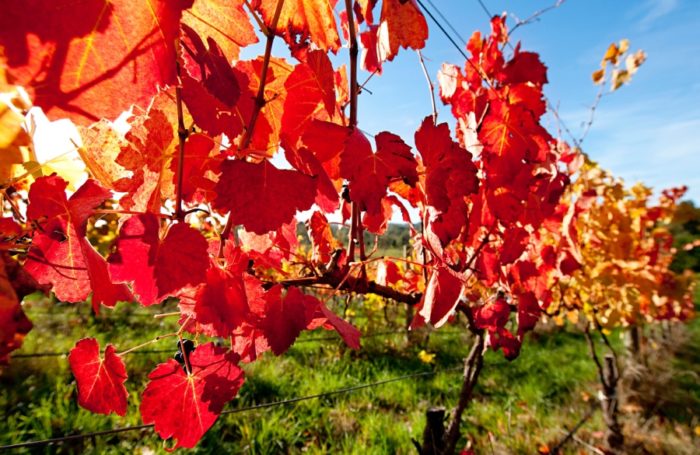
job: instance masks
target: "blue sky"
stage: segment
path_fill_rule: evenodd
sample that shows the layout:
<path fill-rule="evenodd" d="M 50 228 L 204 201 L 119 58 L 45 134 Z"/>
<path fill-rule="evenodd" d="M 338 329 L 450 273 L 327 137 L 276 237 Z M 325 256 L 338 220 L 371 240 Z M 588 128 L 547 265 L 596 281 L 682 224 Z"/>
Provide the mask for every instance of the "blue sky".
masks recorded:
<path fill-rule="evenodd" d="M 524 49 L 538 52 L 549 69 L 549 82 L 545 92 L 575 136 L 580 136 L 598 90 L 591 82 L 590 75 L 597 67 L 608 45 L 623 38 L 630 39 L 631 50 L 642 49 L 647 53 L 647 61 L 634 77 L 632 83 L 603 98 L 596 114 L 593 126 L 584 143 L 586 153 L 629 183 L 640 181 L 657 189 L 683 184 L 690 186 L 688 197 L 700 202 L 700 80 L 700 0 L 568 0 L 559 8 L 548 12 L 536 22 L 518 29 L 512 39 L 521 41 Z M 382 76 L 373 78 L 366 87 L 374 94 L 363 93 L 359 99 L 359 120 L 361 129 L 374 133 L 385 130 L 401 135 L 407 142 L 412 143 L 413 134 L 423 117 L 431 112 L 426 84 L 415 52 L 403 50 L 395 60 L 386 64 Z M 488 34 L 488 18 L 476 0 L 432 0 L 463 37 L 467 39 L 476 28 Z M 429 19 L 430 35 L 424 54 L 429 73 L 434 78 L 443 61 L 463 65 L 464 59 Z M 517 1 L 483 0 L 488 9 L 496 14 L 508 10 L 523 19 L 554 1 Z M 440 109 L 440 120 L 455 124 L 445 107 Z M 556 124 L 551 117 L 546 126 L 556 134 Z M 334 63 L 346 61 L 345 54 Z M 360 81 L 364 80 L 366 73 L 360 73 Z"/>

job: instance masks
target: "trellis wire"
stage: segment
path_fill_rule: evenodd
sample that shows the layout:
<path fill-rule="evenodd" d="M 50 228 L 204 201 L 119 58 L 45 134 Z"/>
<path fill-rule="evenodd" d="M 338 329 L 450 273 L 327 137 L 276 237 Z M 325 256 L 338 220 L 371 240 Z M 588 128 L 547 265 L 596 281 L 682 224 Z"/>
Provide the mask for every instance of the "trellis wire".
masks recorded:
<path fill-rule="evenodd" d="M 452 368 L 414 373 L 378 381 L 333 390 L 316 394 L 291 398 L 267 403 L 262 403 L 240 408 L 222 411 L 221 415 L 235 414 L 296 403 L 298 402 L 321 398 L 368 389 L 395 382 L 422 377 L 427 377 L 436 375 L 442 373 L 461 371 L 462 366 Z M 61 437 L 0 446 L 0 450 L 6 450 L 24 448 L 36 447 L 69 441 L 96 437 L 146 429 L 155 426 L 152 424 L 131 426 L 100 431 L 73 435 L 68 435 Z"/>
<path fill-rule="evenodd" d="M 68 356 L 69 352 L 36 352 L 34 353 L 20 353 L 11 355 L 11 359 L 22 359 L 48 357 L 63 357 Z M 374 338 L 395 335 L 412 333 L 404 329 L 395 331 L 385 331 L 366 334 L 361 335 L 361 339 Z M 144 349 L 131 352 L 128 355 L 144 355 L 166 353 L 174 353 L 177 349 L 152 349 L 150 350 Z M 293 344 L 325 341 L 341 341 L 341 338 L 335 335 L 331 336 L 315 337 L 298 340 Z M 438 330 L 430 332 L 430 334 L 436 334 L 445 335 L 466 333 L 464 331 L 458 330 Z"/>

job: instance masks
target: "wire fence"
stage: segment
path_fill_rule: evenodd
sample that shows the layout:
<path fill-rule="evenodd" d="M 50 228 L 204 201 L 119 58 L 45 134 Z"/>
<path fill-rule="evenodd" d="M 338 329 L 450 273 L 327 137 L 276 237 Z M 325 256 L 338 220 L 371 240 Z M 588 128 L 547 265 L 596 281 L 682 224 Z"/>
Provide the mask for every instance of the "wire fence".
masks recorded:
<path fill-rule="evenodd" d="M 19 353 L 11 355 L 11 359 L 26 359 L 48 357 L 65 357 L 69 355 L 69 352 L 63 351 L 50 352 Z M 404 329 L 400 330 L 384 331 L 370 333 L 361 335 L 361 339 L 386 337 L 394 335 L 406 335 L 410 333 Z M 339 342 L 343 340 L 335 334 L 330 336 L 324 336 L 304 338 L 298 340 L 293 344 L 316 342 L 335 341 Z M 174 353 L 177 349 L 141 349 L 130 352 L 129 355 L 145 355 L 167 353 Z M 468 332 L 460 330 L 437 330 L 429 332 L 432 335 L 449 335 L 464 334 Z"/>
<path fill-rule="evenodd" d="M 414 373 L 372 382 L 328 391 L 315 394 L 296 397 L 265 403 L 261 403 L 239 408 L 231 409 L 223 411 L 220 415 L 236 414 L 287 405 L 310 400 L 323 398 L 337 395 L 350 393 L 365 389 L 370 389 L 391 383 L 424 377 L 429 377 L 437 375 L 441 373 L 449 373 L 463 370 L 461 365 L 458 367 Z M 94 432 L 77 434 L 41 440 L 31 441 L 14 444 L 0 446 L 0 450 L 7 450 L 25 448 L 33 448 L 66 442 L 141 430 L 152 428 L 153 424 L 140 425 L 130 426 Z"/>

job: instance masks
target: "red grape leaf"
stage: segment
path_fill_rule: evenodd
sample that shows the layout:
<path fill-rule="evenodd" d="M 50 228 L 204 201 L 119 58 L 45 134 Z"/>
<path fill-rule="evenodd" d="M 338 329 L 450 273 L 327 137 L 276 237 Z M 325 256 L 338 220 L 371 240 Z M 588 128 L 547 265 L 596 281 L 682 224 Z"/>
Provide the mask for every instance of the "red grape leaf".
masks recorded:
<path fill-rule="evenodd" d="M 285 275 L 288 274 L 283 264 L 283 260 L 288 260 L 292 258 L 298 245 L 298 240 L 296 232 L 297 226 L 296 218 L 288 223 L 284 224 L 275 231 L 271 231 L 264 234 L 257 234 L 241 229 L 238 233 L 242 246 L 252 262 L 253 260 L 255 268 L 270 269 L 274 269 Z"/>
<path fill-rule="evenodd" d="M 254 325 L 245 323 L 233 332 L 233 345 L 232 350 L 236 353 L 241 356 L 241 362 L 248 363 L 255 361 L 261 355 L 271 349 L 266 336 L 261 329 Z"/>
<path fill-rule="evenodd" d="M 415 0 L 383 0 L 379 26 L 370 25 L 369 30 L 364 32 L 360 36 L 360 41 L 363 47 L 362 66 L 369 71 L 381 71 L 381 62 L 390 61 L 398 54 L 400 47 L 418 50 L 422 49 L 428 36 L 428 25 Z"/>
<path fill-rule="evenodd" d="M 440 266 L 433 269 L 426 288 L 421 304 L 421 308 L 416 316 L 421 317 L 426 321 L 437 327 L 444 325 L 452 314 L 459 301 L 462 291 L 463 284 L 461 279 L 448 267 Z"/>
<path fill-rule="evenodd" d="M 391 198 L 387 196 L 381 199 L 381 210 L 376 213 L 365 212 L 362 218 L 362 223 L 366 230 L 374 234 L 381 235 L 386 231 L 389 221 L 393 214 L 393 205 L 396 198 Z"/>
<path fill-rule="evenodd" d="M 320 311 L 326 321 L 325 325 L 329 325 L 338 332 L 346 344 L 351 348 L 357 350 L 361 348 L 360 338 L 361 336 L 361 332 L 351 324 L 339 317 L 328 308 L 324 303 L 319 301 L 319 305 Z M 314 324 L 313 319 L 310 324 Z"/>
<path fill-rule="evenodd" d="M 506 359 L 511 360 L 517 358 L 520 352 L 521 343 L 509 330 L 502 328 L 497 331 L 489 332 L 489 343 L 492 349 L 495 350 L 502 349 Z"/>
<path fill-rule="evenodd" d="M 70 352 L 68 358 L 71 369 L 76 379 L 78 390 L 78 404 L 91 412 L 108 415 L 113 412 L 121 416 L 126 415 L 127 405 L 127 391 L 123 384 L 127 379 L 127 374 L 123 360 L 115 351 L 114 345 L 107 344 L 103 357 L 101 356 L 98 342 L 93 338 L 86 338 L 77 342 L 74 348 Z"/>
<path fill-rule="evenodd" d="M 185 142 L 182 178 L 182 197 L 184 202 L 202 202 L 206 200 L 212 200 L 216 197 L 214 191 L 215 179 L 214 174 L 219 172 L 220 165 L 223 160 L 223 155 L 219 152 L 215 142 L 207 135 L 196 133 L 190 135 Z M 175 154 L 169 167 L 173 175 L 173 185 L 177 185 L 177 171 L 179 164 L 179 154 Z"/>
<path fill-rule="evenodd" d="M 281 12 L 276 29 L 273 31 L 284 38 L 291 48 L 309 39 L 321 49 L 325 51 L 331 50 L 335 53 L 340 47 L 340 42 L 333 10 L 337 0 L 285 0 Z M 266 25 L 270 27 L 278 1 L 279 0 L 258 0 L 258 6 Z"/>
<path fill-rule="evenodd" d="M 110 271 L 114 279 L 124 282 L 133 282 L 134 291 L 139 297 L 140 303 L 147 306 L 158 303 L 166 297 L 175 295 L 187 285 L 195 286 L 205 281 L 209 258 L 207 241 L 199 232 L 183 222 L 172 225 L 162 241 L 159 236 L 160 226 L 159 219 L 150 213 L 131 217 L 123 224 L 115 244 L 115 252 L 109 257 Z"/>
<path fill-rule="evenodd" d="M 292 220 L 296 212 L 308 209 L 313 203 L 316 193 L 315 179 L 294 170 L 279 170 L 267 161 L 257 164 L 247 162 L 243 160 L 227 160 L 222 165 L 222 174 L 215 189 L 218 196 L 214 201 L 214 207 L 221 211 L 229 211 L 234 224 L 244 226 L 246 230 L 261 234 L 275 230 Z"/>
<path fill-rule="evenodd" d="M 238 355 L 208 343 L 199 346 L 188 356 L 192 374 L 187 374 L 179 363 L 172 359 L 158 365 L 149 375 L 150 380 L 143 394 L 140 410 L 144 424 L 154 423 L 156 432 L 164 439 L 172 438 L 176 441 L 173 449 L 180 447 L 193 448 L 217 419 L 225 404 L 236 396 L 244 381 L 243 371 L 237 366 Z"/>
<path fill-rule="evenodd" d="M 169 165 L 172 159 L 176 146 L 175 135 L 172 124 L 165 113 L 154 106 L 144 114 L 132 117 L 128 120 L 132 127 L 126 135 L 116 162 L 133 173 L 130 177 L 123 178 L 115 182 L 115 189 L 120 192 L 128 193 L 119 200 L 122 208 L 134 211 L 148 211 L 159 214 L 163 199 L 174 195 L 173 177 L 168 174 L 170 170 Z"/>
<path fill-rule="evenodd" d="M 497 331 L 504 328 L 509 319 L 511 308 L 503 297 L 498 297 L 492 302 L 479 306 L 473 313 L 475 326 L 480 329 L 485 329 L 491 331 Z"/>
<path fill-rule="evenodd" d="M 344 126 L 324 121 L 312 120 L 303 133 L 302 141 L 318 160 L 331 179 L 335 180 L 340 178 L 340 158 L 345 146 L 350 131 Z"/>
<path fill-rule="evenodd" d="M 388 132 L 382 132 L 376 135 L 377 152 L 373 153 L 369 142 L 361 131 L 354 129 L 348 138 L 341 158 L 340 169 L 341 176 L 349 180 L 350 198 L 371 215 L 380 215 L 382 211 L 382 199 L 386 195 L 389 183 L 393 179 L 402 179 L 413 186 L 417 180 L 417 162 L 411 152 L 410 147 L 403 142 L 400 137 Z"/>
<path fill-rule="evenodd" d="M 66 224 L 62 219 L 55 219 L 45 225 L 46 232 L 34 233 L 25 268 L 40 284 L 52 285 L 52 289 L 59 300 L 70 302 L 84 302 L 92 291 L 92 306 L 97 314 L 100 304 L 113 308 L 118 301 L 133 301 L 133 296 L 126 285 L 113 283 L 113 279 L 110 275 L 106 261 L 90 244 L 86 238 L 80 235 L 72 224 Z"/>
<path fill-rule="evenodd" d="M 30 188 L 27 216 L 44 224 L 42 229 L 34 233 L 25 268 L 40 284 L 51 284 L 57 297 L 63 301 L 77 302 L 86 300 L 91 291 L 93 291 L 93 307 L 97 313 L 100 304 L 112 307 L 119 301 L 129 301 L 134 298 L 124 284 L 113 284 L 105 261 L 94 249 L 85 237 L 86 222 L 91 212 L 111 195 L 109 191 L 101 187 L 93 180 L 88 180 L 67 200 L 65 192 L 67 182 L 56 176 L 38 178 Z"/>
<path fill-rule="evenodd" d="M 258 42 L 254 29 L 244 8 L 244 0 L 195 0 L 191 9 L 186 10 L 183 14 L 182 23 L 192 28 L 203 38 L 211 38 L 219 43 L 228 61 L 237 60 L 239 55 L 239 48 Z"/>
<path fill-rule="evenodd" d="M 319 110 L 324 109 L 329 116 L 334 115 L 336 98 L 333 68 L 328 56 L 321 51 L 310 51 L 305 62 L 297 64 L 292 72 L 286 80 L 285 85 L 287 92 L 281 123 L 282 132 L 289 136 L 293 141 L 303 133 L 307 124 Z"/>
<path fill-rule="evenodd" d="M 542 311 L 539 305 L 538 301 L 533 292 L 527 292 L 518 296 L 518 335 L 520 336 L 527 331 L 532 330 L 536 325 L 542 315 Z"/>
<path fill-rule="evenodd" d="M 383 0 L 380 22 L 380 28 L 378 33 L 380 41 L 379 45 L 384 54 L 380 55 L 382 60 L 387 60 L 391 61 L 398 52 L 400 47 L 418 50 L 422 49 L 428 36 L 428 25 L 415 0 Z"/>
<path fill-rule="evenodd" d="M 522 226 L 512 226 L 507 228 L 503 235 L 504 239 L 503 246 L 502 244 L 499 261 L 502 265 L 509 264 L 518 259 L 526 248 L 529 234 Z"/>
<path fill-rule="evenodd" d="M 85 223 L 93 210 L 111 196 L 110 192 L 98 185 L 96 181 L 89 179 L 74 193 L 69 201 L 64 193 L 68 183 L 58 176 L 49 176 L 37 179 L 32 185 L 29 192 L 29 205 L 27 209 L 27 216 L 31 219 L 38 220 L 42 218 L 50 219 L 55 218 L 60 218 L 73 224 L 81 234 L 85 234 Z"/>
<path fill-rule="evenodd" d="M 370 25 L 369 29 L 359 34 L 360 42 L 362 49 L 362 53 L 360 59 L 361 67 L 368 72 L 382 74 L 382 62 L 380 58 L 378 46 L 378 25 Z"/>
<path fill-rule="evenodd" d="M 541 86 L 547 83 L 547 68 L 541 61 L 537 53 L 529 52 L 521 52 L 517 49 L 514 55 L 506 64 L 503 69 L 502 76 L 499 78 L 503 84 L 508 84 L 531 83 L 537 86 Z"/>
<path fill-rule="evenodd" d="M 313 318 L 320 302 L 315 297 L 306 295 L 295 287 L 289 287 L 283 297 L 283 286 L 275 285 L 265 295 L 264 317 L 261 322 L 260 326 L 274 354 L 281 355 L 291 346 L 302 331 L 306 328 Z"/>
<path fill-rule="evenodd" d="M 376 283 L 385 286 L 390 285 L 394 285 L 403 278 L 398 266 L 394 261 L 388 260 L 382 260 L 378 262 L 377 268 Z"/>
<path fill-rule="evenodd" d="M 251 275 L 242 271 L 230 270 L 223 270 L 217 266 L 211 266 L 207 272 L 205 285 L 199 288 L 195 296 L 195 306 L 194 310 L 197 323 L 204 327 L 210 333 L 222 337 L 228 337 L 246 322 L 250 322 L 252 310 L 263 304 L 262 300 L 264 292 L 260 281 Z M 247 258 L 243 255 L 241 259 L 247 263 Z"/>
<path fill-rule="evenodd" d="M 210 39 L 206 46 L 199 36 L 188 25 L 183 25 L 183 36 L 181 41 L 183 49 L 182 53 L 185 71 L 181 74 L 182 84 L 182 98 L 197 125 L 204 131 L 213 136 L 224 133 L 231 138 L 238 136 L 244 127 L 241 117 L 241 111 L 249 111 L 253 108 L 250 102 L 252 94 L 242 100 L 249 105 L 238 105 L 241 92 L 238 81 L 239 76 L 219 47 L 216 42 Z"/>
<path fill-rule="evenodd" d="M 50 118 L 68 117 L 78 124 L 91 123 L 103 117 L 114 119 L 134 103 L 145 107 L 160 88 L 175 81 L 175 46 L 182 10 L 190 7 L 193 0 L 58 0 L 47 2 L 40 0 L 12 1 L 4 5 L 0 21 L 0 47 L 4 48 L 8 66 L 20 85 L 30 88 L 34 94 L 35 104 L 44 108 Z"/>
<path fill-rule="evenodd" d="M 91 174 L 100 184 L 109 189 L 115 190 L 115 184 L 120 178 L 128 177 L 129 172 L 120 165 L 116 160 L 120 152 L 121 141 L 122 139 L 119 134 L 114 128 L 111 122 L 107 120 L 102 120 L 87 127 L 79 127 L 80 134 L 83 144 L 78 150 L 81 158 Z"/>
<path fill-rule="evenodd" d="M 339 245 L 334 238 L 327 219 L 320 211 L 314 211 L 311 217 L 305 222 L 309 232 L 313 250 L 312 260 L 326 264 L 330 259 L 332 251 Z"/>

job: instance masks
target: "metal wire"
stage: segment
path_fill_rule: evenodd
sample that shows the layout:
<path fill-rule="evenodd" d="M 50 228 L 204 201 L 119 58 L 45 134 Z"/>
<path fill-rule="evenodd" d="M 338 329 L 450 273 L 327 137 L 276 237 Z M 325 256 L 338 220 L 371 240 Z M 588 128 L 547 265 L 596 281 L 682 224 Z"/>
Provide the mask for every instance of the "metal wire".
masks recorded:
<path fill-rule="evenodd" d="M 222 411 L 221 415 L 235 414 L 291 404 L 299 402 L 353 392 L 365 389 L 369 389 L 391 383 L 415 378 L 432 376 L 442 373 L 460 371 L 462 370 L 462 366 L 452 368 L 414 373 L 383 380 L 329 391 L 316 394 L 287 399 L 266 403 L 262 403 L 240 408 Z M 61 437 L 0 446 L 0 450 L 5 450 L 43 446 L 62 442 L 115 434 L 146 429 L 155 426 L 152 424 L 131 426 L 100 431 L 73 435 L 68 435 Z"/>
<path fill-rule="evenodd" d="M 34 353 L 19 353 L 11 355 L 11 359 L 22 359 L 48 357 L 64 357 L 69 355 L 69 352 L 36 352 Z M 396 331 L 385 331 L 366 334 L 361 335 L 361 339 L 373 338 L 410 333 L 404 329 Z M 177 349 L 156 349 L 148 350 L 147 349 L 131 351 L 128 355 L 144 355 L 166 353 L 174 353 Z M 336 335 L 331 336 L 314 337 L 297 340 L 294 344 L 314 342 L 325 341 L 338 341 L 342 340 Z M 437 330 L 429 333 L 444 335 L 466 333 L 460 330 Z"/>

